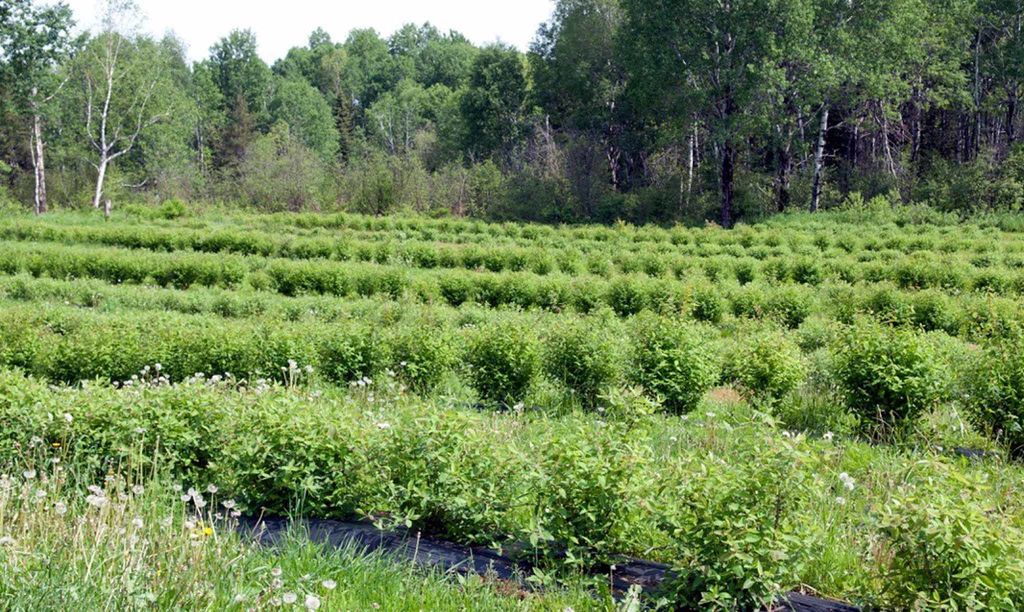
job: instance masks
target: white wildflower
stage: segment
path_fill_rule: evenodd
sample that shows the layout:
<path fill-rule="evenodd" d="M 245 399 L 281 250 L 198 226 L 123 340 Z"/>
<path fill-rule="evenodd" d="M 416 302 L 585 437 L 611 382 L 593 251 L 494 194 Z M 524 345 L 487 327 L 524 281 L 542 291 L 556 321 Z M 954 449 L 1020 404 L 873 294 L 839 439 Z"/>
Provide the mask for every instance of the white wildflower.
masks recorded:
<path fill-rule="evenodd" d="M 109 500 L 105 496 L 99 495 L 90 495 L 86 497 L 86 502 L 90 505 L 97 508 L 102 508 L 109 504 Z"/>

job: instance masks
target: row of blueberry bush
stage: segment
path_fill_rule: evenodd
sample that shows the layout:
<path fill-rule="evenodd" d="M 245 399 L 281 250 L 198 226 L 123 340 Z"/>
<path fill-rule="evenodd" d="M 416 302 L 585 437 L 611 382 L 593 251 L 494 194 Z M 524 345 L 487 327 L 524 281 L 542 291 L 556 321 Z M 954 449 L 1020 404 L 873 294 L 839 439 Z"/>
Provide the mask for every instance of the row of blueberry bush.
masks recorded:
<path fill-rule="evenodd" d="M 0 371 L 0 458 L 40 458 L 26 478 L 52 470 L 49 449 L 60 448 L 61 468 L 99 478 L 113 470 L 164 471 L 192 488 L 183 494 L 188 504 L 205 504 L 207 484 L 216 483 L 218 496 L 249 514 L 291 514 L 346 519 L 367 517 L 472 544 L 521 543 L 514 548 L 547 575 L 613 566 L 623 554 L 650 557 L 670 563 L 675 573 L 660 595 L 671 608 L 763 609 L 781 593 L 798 586 L 833 588 L 837 582 L 861 603 L 880 609 L 944 608 L 1015 609 L 1024 605 L 1024 533 L 1001 499 L 999 487 L 938 460 L 909 460 L 894 488 L 855 485 L 869 474 L 840 472 L 841 446 L 779 434 L 774 428 L 756 422 L 728 429 L 710 418 L 687 429 L 672 425 L 673 452 L 658 453 L 654 441 L 668 424 L 654 419 L 631 421 L 574 418 L 518 420 L 507 428 L 485 415 L 410 400 L 371 386 L 353 398 L 277 386 L 239 386 L 237 382 L 199 380 L 173 385 L 153 380 L 118 390 L 100 385 L 58 390 L 23 375 Z M 822 525 L 857 535 L 837 548 Z M 848 574 L 821 585 L 839 557 Z"/>
<path fill-rule="evenodd" d="M 438 268 L 501 271 L 527 271 L 541 275 L 558 271 L 571 275 L 593 274 L 606 277 L 619 273 L 678 278 L 698 272 L 713 280 L 734 279 L 743 284 L 755 280 L 817 284 L 827 279 L 858 280 L 890 279 L 905 286 L 992 290 L 997 292 L 1020 291 L 1022 283 L 1019 272 L 1024 266 L 1024 251 L 1006 250 L 957 253 L 941 244 L 939 250 L 922 249 L 914 259 L 902 260 L 907 253 L 889 244 L 884 248 L 811 248 L 791 249 L 781 245 L 744 248 L 741 244 L 720 245 L 712 238 L 698 243 L 655 249 L 621 250 L 598 244 L 599 250 L 587 251 L 575 243 L 525 246 L 457 245 L 411 240 L 391 235 L 375 236 L 375 241 L 331 236 L 284 236 L 272 233 L 225 229 L 205 230 L 182 228 L 141 227 L 130 225 L 75 226 L 14 220 L 0 227 L 0 237 L 9 240 L 93 244 L 162 251 L 194 250 L 200 252 L 268 256 L 296 259 L 322 259 L 404 265 L 428 269 Z M 944 262 L 942 266 L 929 265 L 940 253 Z"/>
<path fill-rule="evenodd" d="M 857 313 L 869 313 L 888 321 L 972 338 L 1009 327 L 1021 318 L 1017 300 L 984 292 L 959 293 L 939 288 L 915 290 L 881 277 L 877 282 L 827 283 L 823 285 L 715 282 L 697 276 L 675 281 L 627 274 L 608 280 L 595 277 L 541 276 L 523 272 L 487 273 L 459 270 L 411 270 L 400 266 L 277 259 L 182 252 L 163 253 L 127 251 L 113 248 L 5 243 L 0 244 L 0 273 L 59 279 L 97 279 L 113 284 L 151 284 L 185 289 L 193 286 L 227 288 L 244 287 L 288 296 L 319 295 L 340 297 L 382 296 L 453 305 L 476 303 L 484 306 L 586 312 L 608 307 L 624 317 L 647 309 L 718 324 L 728 314 L 740 317 L 777 319 L 794 329 L 814 314 L 848 323 Z M 250 299 L 244 296 L 222 299 L 220 308 L 247 311 L 230 306 L 231 301 Z M 941 264 L 928 264 L 927 269 L 941 271 Z M 895 268 L 904 271 L 911 265 L 904 261 Z M 21 291 L 31 293 L 23 283 Z"/>
<path fill-rule="evenodd" d="M 510 406 L 524 400 L 542 379 L 550 381 L 584 407 L 606 409 L 617 391 L 631 386 L 642 391 L 662 409 L 675 414 L 691 412 L 715 385 L 730 384 L 757 403 L 770 408 L 804 384 L 812 364 L 867 433 L 885 438 L 916 422 L 917 417 L 942 404 L 959 403 L 981 431 L 1004 443 L 1014 455 L 1024 449 L 1019 422 L 1024 416 L 1024 359 L 1016 349 L 1022 337 L 1018 330 L 980 345 L 962 342 L 942 332 L 924 333 L 863 318 L 822 330 L 810 328 L 795 336 L 772 324 L 741 325 L 727 334 L 707 325 L 684 322 L 646 312 L 624 321 L 606 312 L 584 317 L 423 308 L 390 318 L 295 323 L 264 319 L 216 320 L 203 316 L 148 312 L 95 313 L 66 307 L 33 305 L 0 310 L 0 363 L 56 382 L 73 383 L 98 378 L 124 383 L 147 365 L 158 363 L 169 380 L 181 380 L 199 373 L 293 382 L 314 376 L 341 385 L 391 372 L 405 385 L 426 394 L 455 379 L 470 387 L 485 404 Z"/>

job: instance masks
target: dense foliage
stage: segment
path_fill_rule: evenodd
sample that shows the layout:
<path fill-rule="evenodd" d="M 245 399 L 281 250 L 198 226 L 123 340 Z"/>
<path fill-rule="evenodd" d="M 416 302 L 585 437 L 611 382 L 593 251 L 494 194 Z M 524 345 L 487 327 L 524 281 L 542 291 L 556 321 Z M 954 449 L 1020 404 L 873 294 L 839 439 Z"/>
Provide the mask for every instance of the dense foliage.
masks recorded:
<path fill-rule="evenodd" d="M 1024 48 L 1021 0 L 867 0 L 854 3 L 825 0 L 737 0 L 721 3 L 632 0 L 559 0 L 526 52 L 498 44 L 476 46 L 456 31 L 445 33 L 430 24 L 404 26 L 388 36 L 360 28 L 337 42 L 322 29 L 269 65 L 250 31 L 232 30 L 195 63 L 172 34 L 159 41 L 138 33 L 132 2 L 105 2 L 100 28 L 73 38 L 71 10 L 27 0 L 8 0 L 0 27 L 0 197 L 36 207 L 121 206 L 133 200 L 218 200 L 268 210 L 341 209 L 378 215 L 399 210 L 550 222 L 715 220 L 726 227 L 790 208 L 815 210 L 839 204 L 845 196 L 921 201 L 946 211 L 1018 210 L 1024 202 L 1024 151 L 1019 147 Z"/>

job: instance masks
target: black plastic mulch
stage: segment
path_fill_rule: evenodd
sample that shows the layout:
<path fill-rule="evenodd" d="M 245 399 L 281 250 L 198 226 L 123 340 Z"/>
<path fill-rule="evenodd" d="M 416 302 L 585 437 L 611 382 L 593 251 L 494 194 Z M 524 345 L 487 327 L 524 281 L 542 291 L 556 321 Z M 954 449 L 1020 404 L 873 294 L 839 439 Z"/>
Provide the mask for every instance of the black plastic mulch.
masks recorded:
<path fill-rule="evenodd" d="M 516 584 L 519 588 L 530 589 L 524 579 L 532 574 L 533 568 L 528 560 L 517 559 L 490 548 L 466 546 L 400 529 L 382 530 L 369 523 L 311 519 L 293 522 L 289 519 L 244 517 L 238 524 L 242 533 L 260 543 L 272 546 L 279 542 L 294 528 L 307 535 L 311 541 L 332 547 L 361 550 L 366 554 L 381 553 L 400 562 L 406 562 L 424 569 L 463 574 L 475 574 Z M 668 565 L 645 561 L 627 559 L 600 575 L 607 576 L 616 595 L 623 595 L 634 585 L 652 594 L 672 574 Z M 859 612 L 859 608 L 843 603 L 794 592 L 781 599 L 775 609 L 780 612 Z"/>

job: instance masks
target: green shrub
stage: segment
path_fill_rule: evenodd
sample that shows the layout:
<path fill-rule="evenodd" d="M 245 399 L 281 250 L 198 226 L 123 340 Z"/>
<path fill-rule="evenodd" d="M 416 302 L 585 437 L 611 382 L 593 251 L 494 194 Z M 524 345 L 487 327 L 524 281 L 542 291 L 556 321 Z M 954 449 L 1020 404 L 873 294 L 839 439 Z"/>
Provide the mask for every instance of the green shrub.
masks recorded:
<path fill-rule="evenodd" d="M 732 311 L 735 316 L 763 319 L 772 319 L 790 328 L 796 329 L 810 314 L 812 309 L 812 298 L 808 288 L 790 285 L 773 286 L 754 283 L 737 290 L 732 297 Z"/>
<path fill-rule="evenodd" d="M 841 330 L 841 326 L 837 321 L 822 315 L 816 315 L 805 320 L 795 332 L 795 341 L 803 352 L 810 353 L 831 345 Z"/>
<path fill-rule="evenodd" d="M 817 260 L 807 257 L 802 257 L 795 261 L 791 269 L 791 276 L 795 282 L 810 285 L 817 285 L 821 283 L 824 277 L 824 273 L 820 264 Z"/>
<path fill-rule="evenodd" d="M 28 378 L 18 371 L 1 370 L 0 375 L 0 424 L 0 457 L 9 458 L 14 457 L 30 447 L 32 438 L 51 431 L 54 425 L 60 425 L 63 420 L 63 414 L 56 415 L 62 421 L 55 421 L 54 416 L 43 409 L 47 395 L 46 385 L 40 381 Z"/>
<path fill-rule="evenodd" d="M 691 314 L 695 320 L 716 324 L 720 322 L 724 314 L 725 308 L 725 303 L 721 295 L 713 286 L 706 285 L 697 287 L 693 290 L 692 297 L 692 307 Z"/>
<path fill-rule="evenodd" d="M 235 405 L 232 417 L 224 423 L 218 459 L 211 472 L 220 486 L 231 492 L 243 506 L 277 515 L 287 515 L 298 511 L 315 516 L 348 518 L 356 515 L 358 509 L 373 505 L 378 498 L 377 475 L 368 466 L 365 456 L 371 446 L 367 434 L 370 426 L 353 418 L 329 419 L 317 411 L 305 409 L 300 396 L 275 393 L 272 401 Z"/>
<path fill-rule="evenodd" d="M 593 408 L 604 391 L 616 383 L 622 366 L 610 328 L 614 323 L 593 318 L 561 321 L 554 327 L 544 341 L 543 362 L 546 373 L 561 383 L 578 397 L 585 407 Z"/>
<path fill-rule="evenodd" d="M 981 487 L 961 474 L 946 473 L 943 477 L 903 489 L 882 509 L 879 521 L 881 551 L 878 569 L 883 587 L 878 596 L 878 604 L 882 609 L 921 610 L 1014 610 L 1024 608 L 1024 534 L 995 508 L 980 502 Z"/>
<path fill-rule="evenodd" d="M 165 219 L 170 220 L 182 218 L 188 214 L 188 208 L 185 203 L 178 199 L 168 199 L 161 204 L 157 212 L 159 217 Z"/>
<path fill-rule="evenodd" d="M 870 290 L 864 300 L 864 309 L 884 323 L 902 325 L 912 323 L 914 314 L 914 308 L 907 294 L 889 283 L 881 283 Z"/>
<path fill-rule="evenodd" d="M 964 317 L 961 307 L 947 295 L 935 290 L 926 290 L 918 293 L 911 298 L 913 306 L 913 320 L 916 325 L 928 331 L 942 331 L 952 334 L 956 334 L 962 326 Z"/>
<path fill-rule="evenodd" d="M 509 475 L 524 473 L 529 467 L 511 445 L 495 444 L 489 433 L 465 414 L 441 413 L 429 406 L 421 410 L 394 414 L 399 421 L 375 424 L 367 470 L 375 477 L 381 505 L 390 515 L 387 520 L 433 533 L 455 537 L 468 543 L 489 544 L 505 535 L 502 531 L 508 528 L 510 510 L 507 501 L 522 493 L 518 489 L 521 479 Z"/>
<path fill-rule="evenodd" d="M 793 585 L 806 544 L 794 536 L 795 508 L 803 484 L 796 467 L 801 457 L 784 442 L 772 437 L 755 437 L 748 446 L 732 449 L 728 457 L 712 455 L 677 469 L 678 486 L 666 490 L 665 507 L 659 511 L 671 536 L 676 577 L 665 586 L 662 593 L 680 609 L 700 609 L 745 610 L 768 609 L 775 598 Z"/>
<path fill-rule="evenodd" d="M 867 424 L 877 428 L 877 432 L 884 435 L 892 433 L 894 429 L 910 422 L 925 410 L 934 406 L 942 398 L 947 379 L 947 372 L 930 343 L 923 337 L 910 330 L 890 328 L 868 320 L 861 320 L 849 328 L 832 346 L 836 381 L 844 393 L 848 407 Z"/>
<path fill-rule="evenodd" d="M 428 392 L 438 385 L 451 370 L 456 360 L 456 353 L 452 335 L 445 324 L 428 320 L 413 320 L 395 328 L 385 341 L 390 363 L 399 378 L 416 391 L 421 393 Z"/>
<path fill-rule="evenodd" d="M 660 400 L 667 409 L 675 413 L 684 413 L 694 409 L 718 378 L 718 367 L 714 350 L 710 347 L 705 334 L 696 327 L 678 323 L 652 315 L 638 317 L 635 326 L 633 353 L 633 375 L 634 381 Z"/>
<path fill-rule="evenodd" d="M 370 377 L 376 374 L 382 366 L 384 352 L 377 333 L 367 326 L 355 325 L 348 327 L 339 327 L 326 330 L 318 348 L 319 354 L 320 371 L 328 380 L 341 384 L 347 384 L 365 377 Z"/>
<path fill-rule="evenodd" d="M 615 553 L 632 548 L 651 522 L 642 499 L 650 494 L 645 456 L 627 433 L 614 427 L 597 427 L 576 422 L 566 431 L 557 431 L 546 439 L 537 457 L 538 464 L 530 488 L 537 501 L 533 523 L 527 534 L 532 545 L 539 548 L 542 554 L 554 550 L 553 544 L 566 546 L 565 557 L 561 562 L 572 567 L 590 568 L 595 562 L 610 562 Z"/>
<path fill-rule="evenodd" d="M 604 410 L 603 414 L 610 418 L 621 422 L 629 426 L 643 423 L 645 418 L 655 414 L 660 408 L 659 404 L 648 396 L 642 388 L 634 386 L 621 387 L 621 386 L 608 388 L 600 397 L 600 404 Z"/>
<path fill-rule="evenodd" d="M 474 284 L 469 276 L 463 273 L 457 272 L 449 272 L 439 277 L 438 282 L 440 295 L 447 303 L 453 306 L 458 306 L 467 302 L 474 302 L 478 300 L 478 287 Z"/>
<path fill-rule="evenodd" d="M 727 358 L 725 368 L 726 377 L 736 384 L 746 396 L 761 404 L 772 405 L 796 389 L 806 377 L 807 371 L 804 359 L 799 347 L 782 332 L 770 329 L 750 334 L 741 334 Z"/>
<path fill-rule="evenodd" d="M 994 343 L 985 349 L 975 365 L 971 368 L 967 377 L 965 398 L 973 420 L 979 428 L 1007 446 L 1012 456 L 1019 458 L 1024 456 L 1024 355 L 1021 351 L 1021 340 L 1005 340 Z"/>
<path fill-rule="evenodd" d="M 608 285 L 606 301 L 620 315 L 625 316 L 634 315 L 651 306 L 647 289 L 647 279 L 640 276 L 618 276 Z"/>
<path fill-rule="evenodd" d="M 533 383 L 540 367 L 540 358 L 536 340 L 532 332 L 522 324 L 508 319 L 493 322 L 470 332 L 464 353 L 464 359 L 470 384 L 485 401 L 510 405 L 522 400 Z"/>

